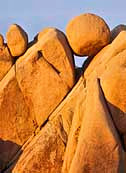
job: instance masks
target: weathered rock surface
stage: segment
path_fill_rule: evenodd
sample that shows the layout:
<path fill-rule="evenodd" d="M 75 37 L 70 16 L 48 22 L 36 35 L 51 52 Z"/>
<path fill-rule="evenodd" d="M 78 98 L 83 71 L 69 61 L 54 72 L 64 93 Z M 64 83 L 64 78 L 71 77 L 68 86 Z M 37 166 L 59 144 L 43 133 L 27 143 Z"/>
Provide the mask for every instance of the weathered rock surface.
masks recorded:
<path fill-rule="evenodd" d="M 70 49 L 68 45 L 67 44 L 65 36 L 59 31 L 55 29 L 54 29 L 49 32 L 38 42 L 27 51 L 24 56 L 23 56 L 17 61 L 16 66 L 16 74 L 19 85 L 25 98 L 30 110 L 32 111 L 39 125 L 42 125 L 46 119 L 47 119 L 51 112 L 55 111 L 54 110 L 70 90 L 74 84 L 74 66 L 72 54 Z"/>
<path fill-rule="evenodd" d="M 54 117 L 61 116 L 62 118 L 64 128 L 67 135 L 68 137 L 70 132 L 70 131 L 72 127 L 71 126 L 73 123 L 74 114 L 77 108 L 75 107 L 79 107 L 79 105 L 81 98 L 82 98 L 86 97 L 85 84 L 84 78 L 81 76 L 79 80 L 75 86 L 72 90 L 63 101 L 51 115 L 50 114 L 49 120 L 53 120 Z"/>
<path fill-rule="evenodd" d="M 28 139 L 34 131 L 36 127 L 34 118 L 30 116 L 30 112 L 27 106 L 26 106 L 24 98 L 19 87 L 16 79 L 14 65 L 5 77 L 4 77 L 0 83 L 0 167 L 1 165 L 0 170 L 5 167 L 5 166 L 13 157 L 17 151 Z"/>
<path fill-rule="evenodd" d="M 12 56 L 16 57 L 14 56 L 19 56 L 23 54 L 26 51 L 28 43 L 28 37 L 26 33 L 19 25 L 15 24 L 14 24 L 10 26 L 7 33 L 6 34 L 7 43 L 9 48 L 12 55 Z"/>
<path fill-rule="evenodd" d="M 126 65 L 125 67 L 126 61 L 126 50 L 123 51 L 111 59 L 109 63 L 107 65 L 107 69 L 103 74 L 101 77 L 101 84 L 104 91 L 105 97 L 109 105 L 112 116 L 116 126 L 121 134 L 125 134 L 126 132 L 126 99 L 125 101 L 126 95 L 126 77 L 125 79 L 126 71 Z"/>
<path fill-rule="evenodd" d="M 61 170 L 64 158 L 65 146 L 66 146 L 68 137 L 70 132 L 72 121 L 77 104 L 79 98 L 83 96 L 83 98 L 85 97 L 84 82 L 83 84 L 84 80 L 82 76 L 77 84 L 65 99 L 53 113 L 50 117 L 48 122 L 47 123 L 36 136 L 32 140 L 28 146 L 24 149 L 21 156 L 17 162 L 18 163 L 14 163 L 13 170 L 12 172 L 16 172 L 21 173 L 25 171 L 28 173 L 32 172 L 43 173 L 50 172 L 48 173 L 57 172 L 57 173 L 61 172 Z"/>
<path fill-rule="evenodd" d="M 46 124 L 46 125 L 40 132 L 31 142 L 26 148 L 23 152 L 21 156 L 16 164 L 15 168 L 13 169 L 12 173 L 25 173 L 23 172 L 32 173 L 30 172 L 39 173 L 58 173 L 60 172 L 63 161 L 63 156 L 65 148 L 64 142 L 62 140 L 58 134 L 59 126 L 60 122 L 59 121 L 56 123 L 52 123 L 50 122 Z"/>
<path fill-rule="evenodd" d="M 84 83 L 85 83 L 84 79 L 82 79 L 81 82 L 83 83 L 83 87 L 81 87 L 80 94 L 79 93 L 79 98 L 76 102 L 75 109 L 74 107 L 74 112 L 72 122 L 71 128 L 69 134 L 68 140 L 65 153 L 63 165 L 62 170 L 63 173 L 68 173 L 71 165 L 72 160 L 76 151 L 76 146 L 77 148 L 79 134 L 80 132 L 81 124 L 83 117 L 85 109 L 86 90 Z M 78 81 L 78 85 L 75 87 L 78 87 L 79 83 Z"/>
<path fill-rule="evenodd" d="M 106 105 L 102 91 L 97 80 L 93 80 L 95 81 L 89 83 L 89 86 L 87 83 L 87 87 L 86 108 L 84 114 L 78 141 L 78 143 L 75 154 L 70 167 L 69 173 L 91 173 L 95 172 L 99 173 L 103 172 L 110 172 L 114 173 L 121 172 L 125 172 L 125 167 L 124 152 L 120 143 L 120 141 L 115 128 L 112 121 L 111 116 L 108 111 L 108 109 Z"/>
<path fill-rule="evenodd" d="M 66 30 L 66 32 L 69 43 L 75 54 L 82 56 L 90 56 L 95 54 L 102 48 L 108 44 L 110 40 L 110 31 L 107 25 L 103 19 L 93 14 L 87 13 L 88 14 L 83 14 L 72 19 L 68 24 Z"/>
<path fill-rule="evenodd" d="M 115 124 L 119 131 L 119 132 L 124 134 L 126 131 L 126 120 L 125 111 L 126 113 L 125 106 L 125 92 L 126 94 L 125 87 L 125 71 L 126 51 L 126 31 L 122 31 L 112 43 L 105 48 L 97 55 L 96 56 L 89 65 L 84 74 L 85 78 L 88 80 L 92 79 L 91 78 L 95 68 L 95 75 L 99 78 L 101 78 L 101 83 L 105 96 L 106 99 L 109 105 L 113 118 Z"/>

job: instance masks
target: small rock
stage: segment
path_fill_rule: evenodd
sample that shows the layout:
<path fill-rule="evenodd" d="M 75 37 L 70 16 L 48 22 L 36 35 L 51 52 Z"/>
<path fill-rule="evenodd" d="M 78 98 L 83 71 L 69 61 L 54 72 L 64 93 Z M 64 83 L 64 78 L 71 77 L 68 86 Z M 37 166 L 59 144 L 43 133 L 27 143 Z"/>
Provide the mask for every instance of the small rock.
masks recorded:
<path fill-rule="evenodd" d="M 15 24 L 11 25 L 7 33 L 6 34 L 7 43 L 9 48 L 12 55 L 12 56 L 16 57 L 14 56 L 19 56 L 23 54 L 26 51 L 28 43 L 28 37 L 26 33 L 19 25 Z"/>

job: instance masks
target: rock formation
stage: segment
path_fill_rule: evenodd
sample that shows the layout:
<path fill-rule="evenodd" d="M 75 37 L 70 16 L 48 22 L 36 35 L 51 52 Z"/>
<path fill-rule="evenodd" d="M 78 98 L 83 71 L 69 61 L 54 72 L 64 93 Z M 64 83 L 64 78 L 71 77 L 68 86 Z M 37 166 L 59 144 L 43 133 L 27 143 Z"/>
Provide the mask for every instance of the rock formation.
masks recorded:
<path fill-rule="evenodd" d="M 71 20 L 67 26 L 66 35 L 62 32 L 55 28 L 46 28 L 37 34 L 32 42 L 28 43 L 28 38 L 24 30 L 18 25 L 12 25 L 7 33 L 7 44 L 4 43 L 4 38 L 0 34 L 0 129 L 0 172 L 3 173 L 92 173 L 126 173 L 126 81 L 125 77 L 126 73 L 126 33 L 125 29 L 122 25 L 118 26 L 110 32 L 109 27 L 101 17 L 89 13 L 78 16 Z M 74 53 L 80 55 L 89 55 L 82 69 L 75 68 L 74 57 Z M 15 38 L 12 37 L 12 33 L 15 33 Z"/>

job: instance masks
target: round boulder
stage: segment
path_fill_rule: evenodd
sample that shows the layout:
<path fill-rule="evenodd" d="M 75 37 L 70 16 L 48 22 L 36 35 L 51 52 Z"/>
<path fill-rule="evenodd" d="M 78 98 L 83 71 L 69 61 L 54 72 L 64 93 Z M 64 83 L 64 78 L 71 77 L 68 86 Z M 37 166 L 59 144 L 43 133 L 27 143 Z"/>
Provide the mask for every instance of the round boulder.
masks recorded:
<path fill-rule="evenodd" d="M 11 25 L 7 33 L 6 34 L 7 43 L 9 48 L 12 55 L 12 56 L 16 57 L 14 56 L 19 56 L 23 54 L 26 51 L 28 43 L 28 37 L 26 33 L 19 25 L 15 24 Z"/>
<path fill-rule="evenodd" d="M 83 56 L 90 56 L 94 55 L 101 49 L 109 43 L 110 39 L 110 30 L 108 26 L 102 18 L 94 14 L 86 13 L 87 14 L 83 14 L 72 19 L 68 24 L 66 28 L 66 34 L 70 45 L 76 55 Z"/>

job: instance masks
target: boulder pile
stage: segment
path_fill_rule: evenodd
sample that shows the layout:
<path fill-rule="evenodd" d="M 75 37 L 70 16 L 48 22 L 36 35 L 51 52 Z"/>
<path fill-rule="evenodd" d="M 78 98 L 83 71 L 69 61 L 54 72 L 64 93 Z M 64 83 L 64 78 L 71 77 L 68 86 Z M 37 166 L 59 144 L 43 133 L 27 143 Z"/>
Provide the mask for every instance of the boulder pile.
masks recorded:
<path fill-rule="evenodd" d="M 3 37 L 0 33 L 0 173 L 126 173 L 126 25 L 119 25 L 111 31 L 105 21 L 100 17 L 94 14 L 87 13 L 73 18 L 68 24 L 66 28 L 66 35 L 61 31 L 55 28 L 45 28 L 37 34 L 32 42 L 28 42 L 28 35 L 19 25 L 15 24 L 11 25 L 8 30 L 6 36 L 7 43 L 6 44 Z M 88 56 L 81 69 L 75 67 L 74 55 L 83 56 Z"/>

